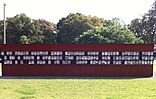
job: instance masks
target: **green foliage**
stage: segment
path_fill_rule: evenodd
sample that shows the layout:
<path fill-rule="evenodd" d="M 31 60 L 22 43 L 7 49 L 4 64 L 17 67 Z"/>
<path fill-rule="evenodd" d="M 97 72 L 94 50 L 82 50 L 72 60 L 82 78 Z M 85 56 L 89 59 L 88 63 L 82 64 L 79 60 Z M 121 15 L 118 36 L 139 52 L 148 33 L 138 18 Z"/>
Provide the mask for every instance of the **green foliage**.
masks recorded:
<path fill-rule="evenodd" d="M 3 35 L 2 37 L 3 33 L 3 29 L 4 25 L 3 26 L 3 21 L 0 20 L 0 44 L 4 43 L 3 42 Z"/>
<path fill-rule="evenodd" d="M 55 24 L 42 19 L 34 20 L 30 18 L 24 14 L 19 14 L 13 17 L 7 18 L 6 22 L 7 24 L 7 43 L 13 43 L 18 44 L 16 43 L 29 44 L 51 44 L 58 43 L 69 44 L 73 43 L 88 44 L 95 44 L 116 43 L 124 43 L 126 44 L 143 43 L 143 41 L 135 37 L 131 32 L 125 25 L 123 21 L 118 18 L 114 18 L 111 20 L 105 20 L 101 18 L 99 18 L 95 16 L 94 17 L 90 16 L 86 16 L 80 13 L 71 13 L 66 17 L 62 18 L 57 24 L 57 27 Z M 137 36 L 138 37 L 142 39 L 146 42 L 146 38 L 152 40 L 154 36 L 148 35 L 147 37 L 147 33 L 150 34 L 149 32 L 145 33 L 139 32 L 142 31 L 139 26 L 143 23 L 139 23 L 142 22 L 138 19 L 135 20 L 131 22 L 134 24 L 131 24 L 130 28 Z M 0 43 L 3 43 L 3 21 L 0 21 Z M 150 30 L 151 32 L 151 28 L 146 28 L 146 30 Z M 148 26 L 147 24 L 143 27 Z"/>
<path fill-rule="evenodd" d="M 144 15 L 143 16 L 141 19 L 135 18 L 137 19 L 132 20 L 130 25 L 129 27 L 139 38 L 143 39 L 145 43 L 156 43 L 156 35 L 155 37 L 156 31 L 156 1 L 155 1 L 151 9 Z"/>
<path fill-rule="evenodd" d="M 20 43 L 20 40 L 21 36 L 26 35 L 28 35 L 30 32 L 31 23 L 31 19 L 24 14 L 19 14 L 21 15 L 17 15 L 13 17 L 7 18 L 6 23 L 7 21 L 7 43 Z"/>
<path fill-rule="evenodd" d="M 108 43 L 115 44 L 128 44 L 143 43 L 143 41 L 137 38 L 136 37 L 129 29 L 125 26 L 118 25 L 118 24 L 112 21 L 108 20 L 109 21 L 105 21 L 104 26 L 105 27 L 97 27 L 86 32 L 78 38 L 76 38 L 76 42 L 79 44 L 110 44 Z"/>
<path fill-rule="evenodd" d="M 27 36 L 24 35 L 20 37 L 20 43 L 23 44 L 29 44 L 30 41 L 29 40 L 27 37 Z"/>
<path fill-rule="evenodd" d="M 51 44 L 52 43 L 56 43 L 56 33 L 54 32 L 58 31 L 56 29 L 56 25 L 45 20 L 40 19 L 38 20 L 33 20 L 31 30 L 32 30 L 31 33 L 33 33 L 29 36 L 28 36 L 30 39 L 30 43 L 47 43 Z"/>
<path fill-rule="evenodd" d="M 7 43 L 17 43 L 15 44 L 20 43 L 24 44 L 37 43 L 47 43 L 51 44 L 52 43 L 56 43 L 56 34 L 57 28 L 56 30 L 56 25 L 52 23 L 42 19 L 34 20 L 33 20 L 24 14 L 20 14 L 18 15 L 17 15 L 13 17 L 7 18 L 6 22 L 7 24 Z M 2 43 L 3 27 L 3 23 L 4 22 L 0 21 L 0 43 Z"/>
<path fill-rule="evenodd" d="M 101 19 L 97 17 L 86 16 L 80 13 L 75 13 L 77 14 L 70 14 L 66 17 L 63 18 L 58 22 L 57 27 L 59 32 L 58 33 L 57 38 L 57 42 L 59 43 L 63 43 L 68 44 L 75 43 L 74 40 L 75 38 L 79 37 L 82 33 L 87 31 L 88 30 L 94 28 L 92 27 L 101 26 L 103 23 L 103 19 Z"/>

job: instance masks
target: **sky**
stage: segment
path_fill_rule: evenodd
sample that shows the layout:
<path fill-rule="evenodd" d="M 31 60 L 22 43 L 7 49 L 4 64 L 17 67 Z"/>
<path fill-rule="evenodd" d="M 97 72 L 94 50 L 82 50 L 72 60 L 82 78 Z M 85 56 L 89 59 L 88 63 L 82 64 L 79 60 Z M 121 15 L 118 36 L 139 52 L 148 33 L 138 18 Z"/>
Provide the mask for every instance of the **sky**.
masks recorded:
<path fill-rule="evenodd" d="M 111 19 L 115 17 L 119 18 L 125 22 L 127 24 L 129 24 L 131 21 L 132 20 L 136 18 L 139 18 L 150 9 L 155 0 L 0 0 L 0 20 L 4 19 L 3 18 L 3 3 L 6 3 L 6 13 L 6 17 L 12 17 L 16 15 L 17 14 L 24 13 L 29 17 L 33 19 L 40 19 L 38 18 L 44 19 L 51 22 L 57 23 L 62 17 L 66 17 L 70 13 L 77 13 L 77 12 L 87 15 L 95 16 L 106 19 Z"/>

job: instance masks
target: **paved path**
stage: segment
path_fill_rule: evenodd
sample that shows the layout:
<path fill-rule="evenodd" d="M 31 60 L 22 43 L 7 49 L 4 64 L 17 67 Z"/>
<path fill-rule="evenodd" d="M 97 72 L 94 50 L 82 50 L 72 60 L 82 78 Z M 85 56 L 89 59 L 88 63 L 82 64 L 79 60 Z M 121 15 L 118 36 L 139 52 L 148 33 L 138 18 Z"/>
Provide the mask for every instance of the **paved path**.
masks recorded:
<path fill-rule="evenodd" d="M 153 78 L 156 79 L 156 72 L 153 73 Z"/>

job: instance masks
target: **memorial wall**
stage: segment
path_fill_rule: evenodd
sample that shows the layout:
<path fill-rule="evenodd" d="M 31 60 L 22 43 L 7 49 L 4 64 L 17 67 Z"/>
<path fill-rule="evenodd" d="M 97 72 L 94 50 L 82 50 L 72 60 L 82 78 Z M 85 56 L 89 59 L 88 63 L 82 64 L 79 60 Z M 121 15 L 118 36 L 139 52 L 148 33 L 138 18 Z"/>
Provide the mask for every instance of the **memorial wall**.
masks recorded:
<path fill-rule="evenodd" d="M 5 76 L 152 76 L 153 71 L 153 51 L 154 45 L 152 44 L 31 44 L 27 45 L 17 44 L 9 44 L 5 45 L 1 45 L 2 68 L 3 72 L 2 74 Z M 137 72 L 141 72 L 140 74 Z"/>
<path fill-rule="evenodd" d="M 14 64 L 12 65 L 18 64 L 22 64 L 20 65 L 27 64 L 31 65 L 36 64 L 47 64 L 51 65 L 55 64 L 60 65 L 58 64 L 71 65 L 71 64 L 82 65 L 86 64 L 93 65 L 111 65 L 109 64 L 118 65 L 152 65 L 153 63 L 153 52 L 149 51 L 140 52 L 138 51 L 122 51 L 124 52 L 108 51 L 103 52 L 97 51 L 64 51 L 66 52 L 60 51 L 14 51 L 16 52 L 10 51 L 2 51 L 1 54 L 3 57 L 3 64 Z"/>

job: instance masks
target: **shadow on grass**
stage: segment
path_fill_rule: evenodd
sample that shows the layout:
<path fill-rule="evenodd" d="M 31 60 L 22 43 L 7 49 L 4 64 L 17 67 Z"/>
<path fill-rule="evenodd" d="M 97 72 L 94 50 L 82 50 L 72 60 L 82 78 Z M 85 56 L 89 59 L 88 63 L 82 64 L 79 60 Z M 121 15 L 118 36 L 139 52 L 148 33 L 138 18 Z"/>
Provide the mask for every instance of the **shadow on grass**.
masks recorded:
<path fill-rule="evenodd" d="M 97 80 L 101 79 L 102 81 L 102 79 L 105 80 L 120 80 L 118 79 L 123 80 L 129 79 L 127 80 L 134 79 L 148 78 L 152 78 L 150 77 L 98 77 L 100 76 L 96 77 L 88 77 L 84 76 L 86 77 L 76 76 L 1 76 L 0 79 L 35 79 L 33 80 L 38 79 L 89 79 L 87 80 L 96 79 L 94 80 L 98 79 Z"/>

